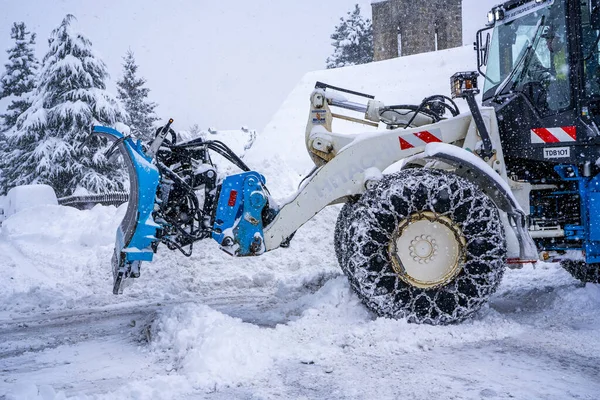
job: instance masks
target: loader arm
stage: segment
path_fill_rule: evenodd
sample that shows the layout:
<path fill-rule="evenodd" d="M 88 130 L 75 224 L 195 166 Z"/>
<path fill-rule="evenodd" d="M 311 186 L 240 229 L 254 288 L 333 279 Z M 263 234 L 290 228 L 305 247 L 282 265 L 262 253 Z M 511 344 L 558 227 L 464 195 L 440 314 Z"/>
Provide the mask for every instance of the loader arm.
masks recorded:
<path fill-rule="evenodd" d="M 339 145 L 348 141 L 348 135 L 340 135 L 328 132 L 320 125 L 313 126 L 310 136 L 313 143 L 328 142 L 331 150 L 340 149 L 327 163 L 320 167 L 316 171 L 279 211 L 276 217 L 264 230 L 265 247 L 267 251 L 275 249 L 301 226 L 326 206 L 346 197 L 364 193 L 366 185 L 374 170 L 382 172 L 391 165 L 410 156 L 423 151 L 427 144 L 437 142 L 454 143 L 465 138 L 472 120 L 471 114 L 462 114 L 457 117 L 426 126 L 409 129 L 397 129 L 373 133 L 360 134 L 345 146 Z"/>

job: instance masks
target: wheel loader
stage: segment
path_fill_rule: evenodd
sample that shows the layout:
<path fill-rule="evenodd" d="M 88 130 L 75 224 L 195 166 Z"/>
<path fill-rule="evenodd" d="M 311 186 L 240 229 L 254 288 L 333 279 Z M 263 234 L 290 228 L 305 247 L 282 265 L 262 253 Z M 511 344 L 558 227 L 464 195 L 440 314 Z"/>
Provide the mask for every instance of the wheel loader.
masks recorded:
<path fill-rule="evenodd" d="M 354 291 L 374 314 L 418 323 L 445 324 L 462 321 L 477 312 L 499 285 L 505 269 L 541 260 L 559 262 L 576 278 L 584 282 L 600 282 L 600 168 L 600 133 L 597 125 L 600 118 L 600 0 L 512 0 L 493 8 L 488 15 L 489 24 L 477 33 L 476 48 L 479 72 L 458 72 L 450 78 L 451 97 L 436 94 L 415 105 L 385 105 L 373 96 L 318 82 L 312 92 L 305 136 L 306 147 L 315 167 L 301 183 L 297 192 L 281 203 L 270 196 L 264 176 L 252 170 L 222 142 L 200 138 L 178 144 L 170 120 L 147 145 L 108 127 L 94 127 L 94 133 L 114 140 L 108 153 L 119 151 L 127 162 L 131 185 L 127 212 L 117 232 L 113 261 L 114 294 L 122 293 L 125 283 L 140 276 L 141 262 L 151 261 L 160 244 L 190 256 L 194 242 L 212 237 L 224 251 L 236 257 L 256 256 L 290 244 L 296 231 L 324 207 L 343 203 L 335 229 L 334 245 L 337 258 Z M 374 132 L 352 135 L 335 132 L 333 121 L 339 118 L 382 128 Z M 216 152 L 242 170 L 237 174 L 220 177 L 210 157 Z M 469 110 L 461 112 L 453 99 L 464 99 Z"/>

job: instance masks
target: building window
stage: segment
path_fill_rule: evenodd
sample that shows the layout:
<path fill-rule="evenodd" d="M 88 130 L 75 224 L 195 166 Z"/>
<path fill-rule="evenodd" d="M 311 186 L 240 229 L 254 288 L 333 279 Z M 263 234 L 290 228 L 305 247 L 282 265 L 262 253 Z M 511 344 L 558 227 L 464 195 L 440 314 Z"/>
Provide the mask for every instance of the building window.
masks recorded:
<path fill-rule="evenodd" d="M 398 51 L 398 56 L 402 56 L 402 34 L 400 33 L 400 29 L 401 28 L 397 27 L 397 40 L 398 46 L 397 53 Z"/>

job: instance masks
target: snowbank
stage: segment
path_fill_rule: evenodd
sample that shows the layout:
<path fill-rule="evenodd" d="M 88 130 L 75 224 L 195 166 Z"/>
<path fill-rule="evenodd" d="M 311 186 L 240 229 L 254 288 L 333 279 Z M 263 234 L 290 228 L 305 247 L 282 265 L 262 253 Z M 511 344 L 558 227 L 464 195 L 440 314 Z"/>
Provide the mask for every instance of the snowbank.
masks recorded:
<path fill-rule="evenodd" d="M 586 353 L 594 350 L 600 320 L 595 311 L 600 304 L 600 287 L 592 285 L 577 289 L 570 284 L 562 288 L 558 282 L 569 282 L 568 278 L 557 265 L 543 264 L 543 268 L 514 271 L 521 283 L 514 279 L 492 300 L 492 308 L 485 309 L 474 318 L 458 325 L 444 326 L 415 325 L 400 321 L 374 317 L 364 308 L 343 277 L 330 280 L 315 293 L 308 294 L 288 305 L 300 309 L 298 318 L 272 328 L 262 328 L 231 317 L 199 304 L 178 305 L 161 313 L 153 324 L 151 350 L 159 361 L 186 377 L 192 386 L 206 390 L 220 391 L 233 387 L 244 387 L 251 392 L 260 391 L 264 395 L 270 386 L 284 386 L 278 371 L 308 374 L 316 379 L 327 381 L 327 375 L 332 373 L 331 398 L 381 398 L 419 394 L 417 398 L 445 398 L 444 385 L 455 385 L 453 374 L 466 378 L 460 390 L 452 390 L 462 398 L 482 398 L 487 392 L 512 393 L 506 397 L 527 398 L 561 398 L 560 384 L 531 388 L 503 381 L 497 385 L 492 383 L 496 374 L 514 374 L 514 367 L 489 368 L 487 362 L 495 363 L 494 356 L 488 355 L 488 361 L 469 359 L 476 353 L 518 342 L 516 348 L 529 346 L 556 349 L 557 353 L 570 352 L 585 358 Z M 408 377 L 414 372 L 415 378 L 394 384 L 377 386 L 377 382 L 389 382 L 384 371 L 401 369 Z M 431 356 L 451 370 L 433 377 L 427 372 Z M 550 330 L 545 336 L 534 335 L 534 331 L 549 324 L 555 326 L 557 314 L 565 316 L 559 320 L 566 326 Z M 586 320 L 585 326 L 578 326 L 576 335 L 585 339 L 584 343 L 575 343 L 567 337 L 574 333 L 568 326 L 573 326 Z M 503 299 L 522 296 L 518 308 L 504 309 Z M 532 381 L 545 381 L 544 374 L 537 372 L 524 375 Z M 477 370 L 477 376 L 467 377 L 462 370 L 466 365 L 470 371 Z M 368 381 L 361 373 L 371 374 L 377 369 L 375 382 Z M 546 290 L 543 285 L 549 280 L 558 285 Z M 436 384 L 427 391 L 423 387 L 425 381 Z M 509 359 L 502 363 L 519 365 L 520 361 Z M 533 275 L 534 279 L 522 286 L 528 275 Z M 362 370 L 361 363 L 367 365 L 370 372 Z M 491 384 L 478 385 L 479 379 Z M 554 322 L 547 321 L 551 314 Z"/>
<path fill-rule="evenodd" d="M 261 166 L 258 170 L 266 176 L 269 188 L 275 196 L 282 197 L 295 190 L 299 181 L 313 166 L 305 147 L 304 138 L 309 109 L 309 97 L 317 81 L 373 95 L 379 100 L 387 104 L 419 104 L 425 97 L 435 94 L 450 95 L 450 76 L 459 71 L 476 70 L 476 55 L 471 45 L 432 53 L 421 54 L 355 66 L 310 72 L 305 75 L 291 92 L 259 136 L 254 146 L 247 154 L 247 161 L 253 166 Z M 337 132 L 354 133 L 373 131 L 375 129 L 354 123 L 334 119 L 333 130 Z M 461 109 L 466 110 L 466 103 L 458 102 Z"/>
<path fill-rule="evenodd" d="M 5 204 L 5 218 L 24 210 L 41 205 L 57 205 L 58 203 L 56 195 L 51 186 L 39 184 L 41 185 L 28 185 L 18 186 L 10 189 L 6 197 Z M 0 202 L 0 208 L 2 208 L 2 204 Z"/>
<path fill-rule="evenodd" d="M 188 377 L 193 385 L 207 388 L 251 383 L 257 379 L 267 380 L 278 362 L 286 362 L 309 365 L 317 364 L 314 368 L 328 372 L 344 367 L 338 361 L 348 357 L 350 353 L 365 353 L 377 358 L 386 354 L 428 351 L 438 347 L 447 347 L 484 340 L 497 340 L 522 333 L 523 329 L 518 325 L 491 315 L 483 321 L 471 321 L 461 325 L 450 327 L 418 326 L 401 321 L 374 318 L 361 304 L 350 288 L 345 278 L 337 278 L 329 281 L 317 292 L 297 301 L 303 308 L 300 318 L 287 324 L 278 325 L 274 329 L 262 328 L 225 315 L 203 305 L 191 304 L 177 306 L 166 312 L 154 323 L 152 349 L 162 362 L 168 362 L 174 369 Z"/>
<path fill-rule="evenodd" d="M 280 290 L 288 293 L 321 276 L 340 273 L 332 251 L 332 230 L 337 216 L 335 210 L 323 213 L 308 223 L 309 229 L 298 233 L 290 249 L 281 249 L 261 257 L 245 258 L 234 258 L 222 252 L 214 241 L 206 240 L 195 245 L 193 255 L 189 258 L 160 246 L 154 262 L 142 264 L 142 276 L 127 288 L 123 296 L 112 296 L 112 274 L 110 265 L 116 230 L 124 215 L 127 204 L 118 207 L 97 205 L 92 210 L 79 210 L 69 207 L 46 205 L 22 211 L 5 220 L 0 232 L 0 250 L 2 257 L 0 270 L 0 322 L 14 314 L 44 312 L 66 308 L 84 308 L 97 305 L 152 299 L 160 301 L 194 301 L 200 292 L 210 297 L 240 291 L 273 293 Z"/>
<path fill-rule="evenodd" d="M 110 259 L 117 227 L 125 212 L 124 205 L 119 208 L 98 206 L 88 211 L 82 211 L 69 207 L 54 205 L 47 205 L 32 208 L 16 213 L 4 221 L 0 235 L 0 250 L 3 255 L 0 265 L 0 285 L 3 289 L 0 293 L 0 317 L 5 313 L 38 311 L 66 307 L 73 308 L 79 300 L 98 294 L 109 293 Z"/>

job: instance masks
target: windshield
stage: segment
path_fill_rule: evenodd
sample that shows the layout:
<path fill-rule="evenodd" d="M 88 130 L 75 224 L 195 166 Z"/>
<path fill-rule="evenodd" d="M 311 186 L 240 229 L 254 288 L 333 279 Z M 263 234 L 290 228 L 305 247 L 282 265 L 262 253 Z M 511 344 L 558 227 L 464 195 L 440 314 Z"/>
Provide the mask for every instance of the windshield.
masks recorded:
<path fill-rule="evenodd" d="M 581 0 L 580 4 L 581 8 L 582 24 L 581 22 L 582 38 L 581 43 L 584 62 L 585 82 L 584 87 L 585 93 L 588 97 L 592 97 L 596 98 L 600 97 L 600 80 L 599 82 L 600 66 L 600 1 L 596 0 Z"/>
<path fill-rule="evenodd" d="M 556 111 L 568 107 L 570 103 L 569 69 L 567 56 L 566 25 L 565 11 L 563 2 L 556 2 L 550 6 L 542 8 L 506 23 L 498 23 L 494 30 L 489 52 L 488 64 L 486 72 L 487 78 L 484 85 L 484 100 L 512 91 L 519 91 L 529 98 L 539 111 L 546 112 Z"/>

